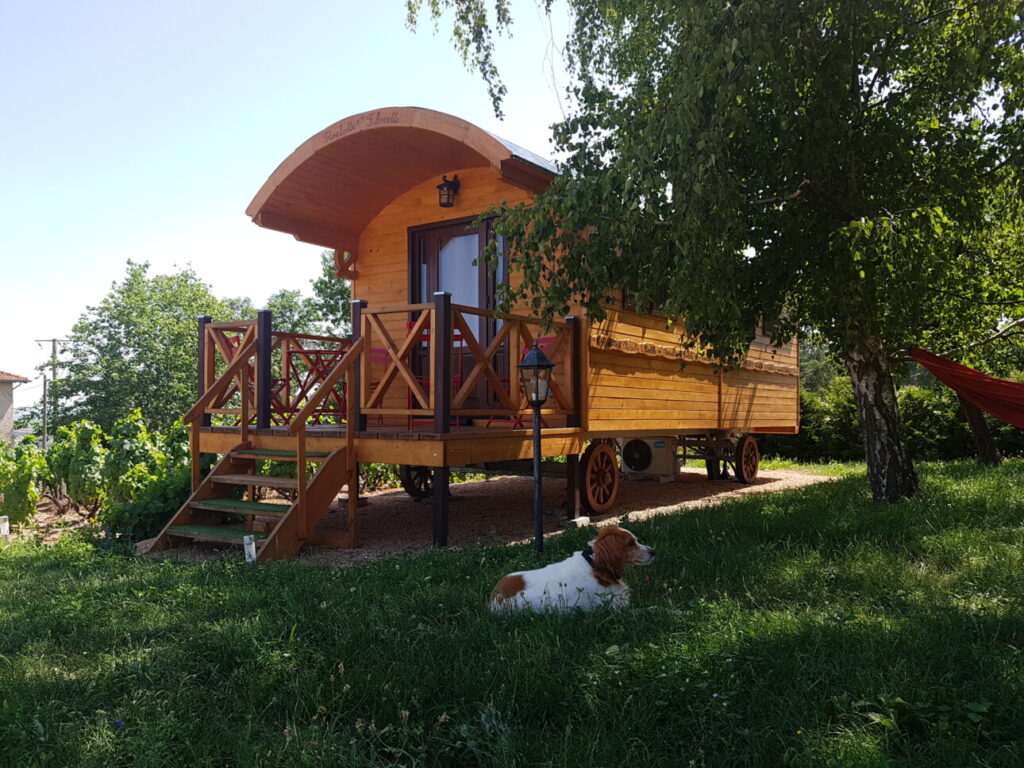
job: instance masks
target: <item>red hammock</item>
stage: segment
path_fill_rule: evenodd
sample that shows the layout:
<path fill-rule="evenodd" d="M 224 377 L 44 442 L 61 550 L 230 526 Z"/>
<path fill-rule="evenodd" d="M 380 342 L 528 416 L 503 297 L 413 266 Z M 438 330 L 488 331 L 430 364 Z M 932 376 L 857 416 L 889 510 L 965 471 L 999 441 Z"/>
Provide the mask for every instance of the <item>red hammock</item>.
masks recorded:
<path fill-rule="evenodd" d="M 913 348 L 910 352 L 911 357 L 930 371 L 935 377 L 955 391 L 966 400 L 997 418 L 1020 428 L 1024 428 L 1024 384 L 998 379 L 950 360 L 918 348 Z"/>

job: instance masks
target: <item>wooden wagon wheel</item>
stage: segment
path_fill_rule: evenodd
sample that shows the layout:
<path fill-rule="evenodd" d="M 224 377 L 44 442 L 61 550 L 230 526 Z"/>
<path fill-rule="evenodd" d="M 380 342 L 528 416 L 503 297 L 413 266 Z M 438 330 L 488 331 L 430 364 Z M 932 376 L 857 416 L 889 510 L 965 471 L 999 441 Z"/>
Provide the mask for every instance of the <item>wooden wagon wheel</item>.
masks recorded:
<path fill-rule="evenodd" d="M 604 512 L 611 508 L 616 498 L 620 482 L 618 459 L 614 446 L 610 443 L 600 442 L 590 444 L 582 455 L 580 471 L 581 483 L 581 503 L 589 512 Z"/>
<path fill-rule="evenodd" d="M 759 465 L 759 449 L 755 438 L 749 434 L 739 438 L 735 451 L 735 461 L 734 465 L 737 479 L 744 483 L 751 483 L 757 476 Z"/>
<path fill-rule="evenodd" d="M 420 500 L 431 496 L 433 491 L 433 469 L 427 466 L 409 465 L 399 465 L 399 478 L 403 489 L 412 499 Z"/>

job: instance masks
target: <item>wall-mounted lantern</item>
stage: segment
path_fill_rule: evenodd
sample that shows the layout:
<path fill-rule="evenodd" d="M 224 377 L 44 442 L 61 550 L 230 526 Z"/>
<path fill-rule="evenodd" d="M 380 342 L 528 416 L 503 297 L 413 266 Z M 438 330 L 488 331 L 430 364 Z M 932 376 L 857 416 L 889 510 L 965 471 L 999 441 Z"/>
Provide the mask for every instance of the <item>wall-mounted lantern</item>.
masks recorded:
<path fill-rule="evenodd" d="M 438 184 L 437 187 L 439 194 L 439 206 L 443 208 L 449 208 L 454 206 L 456 196 L 461 186 L 457 173 L 450 181 L 446 175 L 442 176 L 442 183 Z"/>

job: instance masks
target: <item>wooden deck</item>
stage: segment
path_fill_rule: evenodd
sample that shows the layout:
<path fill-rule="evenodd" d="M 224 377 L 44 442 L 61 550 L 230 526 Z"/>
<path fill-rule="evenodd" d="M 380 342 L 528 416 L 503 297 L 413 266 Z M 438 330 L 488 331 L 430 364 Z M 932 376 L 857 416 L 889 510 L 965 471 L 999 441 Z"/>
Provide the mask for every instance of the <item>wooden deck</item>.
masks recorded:
<path fill-rule="evenodd" d="M 355 435 L 356 454 L 359 462 L 399 464 L 442 467 L 532 458 L 532 430 L 473 426 L 451 427 L 455 431 L 444 433 L 393 426 L 377 426 Z M 581 428 L 562 427 L 542 429 L 542 451 L 545 458 L 582 453 L 587 436 Z M 240 429 L 236 427 L 201 427 L 199 446 L 201 453 L 227 453 L 243 442 Z M 267 450 L 287 450 L 295 448 L 295 436 L 284 426 L 265 428 L 249 427 L 247 440 L 253 448 Z M 347 441 L 346 425 L 308 425 L 306 443 L 310 451 L 333 451 Z"/>

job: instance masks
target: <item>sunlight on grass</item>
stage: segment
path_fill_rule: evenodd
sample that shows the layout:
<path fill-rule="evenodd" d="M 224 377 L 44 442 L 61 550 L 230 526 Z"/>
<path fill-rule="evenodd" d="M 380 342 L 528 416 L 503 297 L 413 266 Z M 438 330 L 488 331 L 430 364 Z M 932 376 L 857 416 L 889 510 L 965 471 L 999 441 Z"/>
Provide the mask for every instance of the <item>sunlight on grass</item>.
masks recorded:
<path fill-rule="evenodd" d="M 490 765 L 615 766 L 678 765 L 1020 765 L 1024 760 L 1020 726 L 1024 715 L 1024 460 L 992 470 L 965 463 L 924 465 L 920 497 L 899 505 L 873 504 L 857 465 L 822 465 L 841 480 L 789 492 L 741 497 L 722 504 L 630 524 L 640 538 L 659 549 L 654 565 L 628 573 L 634 604 L 628 611 L 561 616 L 492 616 L 485 607 L 489 589 L 501 574 L 537 564 L 530 547 L 481 547 L 392 557 L 345 570 L 285 562 L 252 567 L 235 560 L 193 564 L 99 554 L 71 539 L 49 549 L 30 543 L 0 545 L 0 733 L 8 764 L 22 766 L 201 765 Z M 550 541 L 543 562 L 565 557 L 593 535 L 584 528 Z"/>

